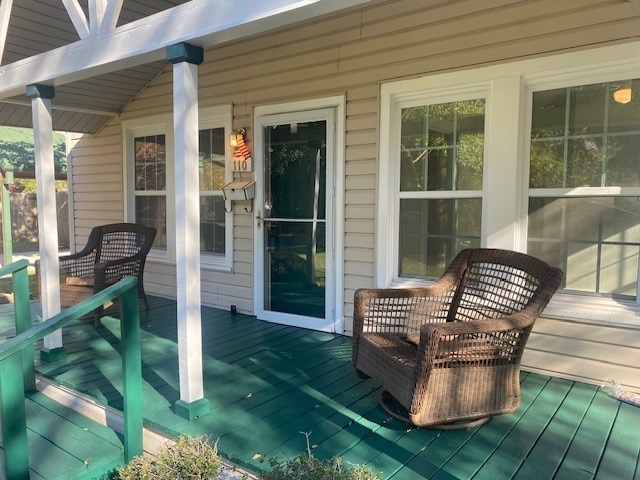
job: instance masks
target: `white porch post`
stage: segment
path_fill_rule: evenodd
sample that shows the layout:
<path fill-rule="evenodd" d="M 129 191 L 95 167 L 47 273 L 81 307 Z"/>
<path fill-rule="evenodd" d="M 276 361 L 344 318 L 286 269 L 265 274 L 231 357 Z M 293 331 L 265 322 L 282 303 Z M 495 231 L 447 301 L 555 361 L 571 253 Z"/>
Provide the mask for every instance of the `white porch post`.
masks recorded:
<path fill-rule="evenodd" d="M 60 301 L 59 278 L 57 215 L 55 187 L 55 179 L 51 101 L 55 94 L 54 87 L 45 85 L 28 85 L 26 93 L 31 98 L 34 136 L 35 168 L 37 192 L 39 243 L 39 250 L 41 262 L 41 299 L 43 319 L 45 320 L 60 312 Z M 66 353 L 62 347 L 62 331 L 58 330 L 44 338 L 44 347 L 41 355 L 45 361 L 53 361 Z"/>
<path fill-rule="evenodd" d="M 175 194 L 175 229 L 177 288 L 177 321 L 179 357 L 180 398 L 175 405 L 175 413 L 190 420 L 209 412 L 209 401 L 204 398 L 202 360 L 200 261 L 199 200 L 199 186 L 198 146 L 199 138 L 198 105 L 198 66 L 203 60 L 203 48 L 183 43 L 168 46 L 166 52 L 168 62 L 173 64 Z"/>

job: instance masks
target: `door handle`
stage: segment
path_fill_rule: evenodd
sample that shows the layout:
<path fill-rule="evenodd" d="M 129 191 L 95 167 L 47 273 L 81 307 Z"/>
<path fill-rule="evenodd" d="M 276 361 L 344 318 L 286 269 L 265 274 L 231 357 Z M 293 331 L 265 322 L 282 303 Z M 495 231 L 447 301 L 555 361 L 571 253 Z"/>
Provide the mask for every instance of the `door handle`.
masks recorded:
<path fill-rule="evenodd" d="M 255 217 L 258 230 L 259 228 L 260 230 L 263 221 L 260 210 L 257 210 Z"/>

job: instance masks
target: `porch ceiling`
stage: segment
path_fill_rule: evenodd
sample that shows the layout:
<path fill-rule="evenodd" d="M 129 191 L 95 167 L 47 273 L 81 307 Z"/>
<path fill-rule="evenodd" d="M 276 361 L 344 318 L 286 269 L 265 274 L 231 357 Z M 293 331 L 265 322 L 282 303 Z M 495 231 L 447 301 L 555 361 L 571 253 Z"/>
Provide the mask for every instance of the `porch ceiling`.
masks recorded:
<path fill-rule="evenodd" d="M 157 75 L 165 68 L 167 62 L 157 61 L 80 81 L 56 87 L 56 97 L 52 100 L 53 114 L 53 125 L 56 130 L 86 133 L 95 133 Z M 7 33 L 7 37 L 2 62 L 3 66 L 73 43 L 80 39 L 61 1 L 14 0 Z M 117 25 L 122 26 L 186 2 L 190 0 L 126 0 L 123 6 Z M 0 125 L 24 127 L 30 128 L 32 124 L 30 100 L 23 95 L 0 100 Z M 88 13 L 88 0 L 79 0 L 84 13 Z"/>
<path fill-rule="evenodd" d="M 13 0 L 0 72 L 0 126 L 32 127 L 31 101 L 23 94 L 15 95 L 29 83 L 42 83 L 54 85 L 56 90 L 52 105 L 54 130 L 95 134 L 165 68 L 164 46 L 181 41 L 188 41 L 204 47 L 208 47 L 358 5 L 369 0 L 267 0 L 258 7 L 249 0 L 125 0 L 115 29 L 81 40 L 62 1 Z M 85 16 L 89 19 L 88 4 L 92 0 L 77 0 Z M 174 8 L 172 15 L 165 11 Z M 203 11 L 210 14 L 203 18 Z"/>

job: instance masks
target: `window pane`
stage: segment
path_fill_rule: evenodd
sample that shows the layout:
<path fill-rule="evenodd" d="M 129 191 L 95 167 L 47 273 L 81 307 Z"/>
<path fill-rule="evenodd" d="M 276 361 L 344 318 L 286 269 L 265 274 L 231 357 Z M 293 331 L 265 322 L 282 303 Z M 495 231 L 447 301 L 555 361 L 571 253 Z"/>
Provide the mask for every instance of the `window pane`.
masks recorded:
<path fill-rule="evenodd" d="M 592 137 L 572 139 L 567 140 L 566 181 L 565 186 L 570 188 L 583 187 L 597 187 L 601 186 L 603 150 L 603 142 L 602 138 Z"/>
<path fill-rule="evenodd" d="M 567 101 L 565 88 L 534 93 L 533 98 L 532 121 L 532 139 L 536 140 L 542 138 L 563 136 L 565 132 L 566 105 Z"/>
<path fill-rule="evenodd" d="M 481 199 L 402 199 L 400 205 L 399 275 L 415 277 L 437 277 L 443 274 L 446 267 L 461 249 L 480 246 Z"/>
<path fill-rule="evenodd" d="M 622 136 L 609 137 L 607 145 L 606 178 L 606 186 L 635 187 L 640 186 L 640 135 L 626 135 Z M 640 127 L 640 120 L 637 126 Z"/>
<path fill-rule="evenodd" d="M 481 190 L 484 146 L 484 118 L 485 103 L 483 99 L 473 100 L 407 108 L 402 110 L 401 131 L 401 175 L 400 191 Z"/>
<path fill-rule="evenodd" d="M 640 79 L 629 80 L 610 83 L 609 88 L 610 94 L 609 98 L 614 100 L 609 102 L 608 129 L 609 133 L 632 132 L 638 132 L 640 124 L 640 110 L 637 103 L 640 99 Z M 617 93 L 615 93 L 628 88 L 631 89 L 630 95 L 628 103 L 621 103 L 615 100 Z"/>
<path fill-rule="evenodd" d="M 223 127 L 219 128 L 201 130 L 199 133 L 199 164 L 200 174 L 199 178 L 201 191 L 214 191 L 221 190 L 225 183 L 225 143 L 226 141 Z"/>
<path fill-rule="evenodd" d="M 562 268 L 565 272 L 564 288 L 588 292 L 635 296 L 640 245 L 640 197 L 596 197 L 592 198 L 530 198 L 529 206 L 528 252 Z"/>
<path fill-rule="evenodd" d="M 200 226 L 201 246 L 201 252 L 206 253 L 225 254 L 225 208 L 223 196 L 208 196 L 200 198 L 200 214 L 201 222 Z"/>
<path fill-rule="evenodd" d="M 140 191 L 160 191 L 165 189 L 166 181 L 166 158 L 165 135 L 154 135 L 150 136 L 138 137 L 134 139 L 134 152 L 135 190 Z"/>
<path fill-rule="evenodd" d="M 540 142 L 532 142 L 530 158 L 530 177 L 529 182 L 531 188 L 562 188 L 564 185 L 565 169 L 564 160 L 564 141 L 560 140 L 552 140 Z"/>
<path fill-rule="evenodd" d="M 166 213 L 166 198 L 163 196 L 137 196 L 135 204 L 136 220 L 139 223 L 156 228 L 157 232 L 153 246 L 155 248 L 166 250 L 167 244 Z"/>
<path fill-rule="evenodd" d="M 605 102 L 608 92 L 607 84 L 592 84 L 594 85 L 579 86 L 568 89 L 570 97 L 569 105 L 568 126 L 568 131 L 569 135 L 578 135 L 599 134 L 603 133 L 604 129 L 603 118 L 604 120 Z"/>

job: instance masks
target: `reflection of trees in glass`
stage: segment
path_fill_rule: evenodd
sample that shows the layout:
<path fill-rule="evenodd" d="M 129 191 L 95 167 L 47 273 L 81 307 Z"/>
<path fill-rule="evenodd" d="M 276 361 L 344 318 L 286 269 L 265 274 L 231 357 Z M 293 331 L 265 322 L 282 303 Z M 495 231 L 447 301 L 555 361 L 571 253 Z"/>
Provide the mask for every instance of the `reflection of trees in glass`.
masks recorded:
<path fill-rule="evenodd" d="M 166 158 L 165 135 L 154 135 L 156 136 L 139 137 L 134 140 L 135 170 L 135 190 L 157 191 L 164 190 L 166 182 Z"/>
<path fill-rule="evenodd" d="M 403 109 L 402 114 L 401 149 L 401 191 L 464 190 L 481 190 L 484 146 L 484 115 L 485 101 L 481 99 L 422 106 Z"/>
<path fill-rule="evenodd" d="M 268 152 L 269 160 L 266 164 L 266 176 L 270 183 L 267 193 L 271 209 L 270 216 L 284 218 L 324 219 L 326 199 L 326 146 L 324 142 L 326 137 L 325 122 L 311 122 L 307 124 L 297 124 L 297 134 L 290 134 L 288 125 L 268 128 Z M 314 192 L 316 180 L 318 184 L 318 194 L 316 199 Z"/>
<path fill-rule="evenodd" d="M 225 182 L 225 144 L 226 140 L 223 127 L 200 130 L 199 135 L 199 168 L 200 172 L 199 179 L 201 191 L 212 191 L 221 190 Z"/>

